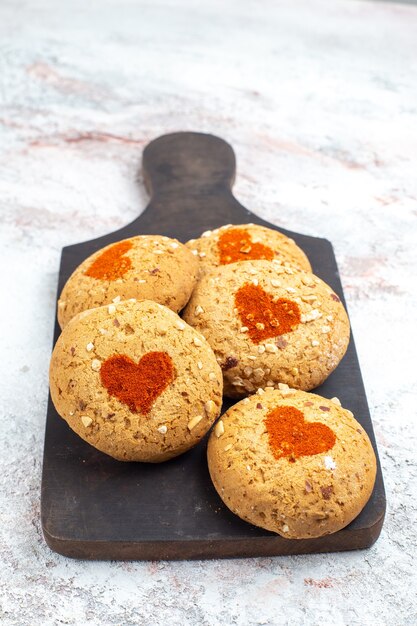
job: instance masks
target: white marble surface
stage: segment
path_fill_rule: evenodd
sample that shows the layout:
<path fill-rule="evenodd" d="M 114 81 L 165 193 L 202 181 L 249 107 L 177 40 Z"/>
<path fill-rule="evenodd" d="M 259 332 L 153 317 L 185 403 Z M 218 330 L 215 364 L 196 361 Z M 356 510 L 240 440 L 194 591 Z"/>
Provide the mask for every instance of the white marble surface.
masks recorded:
<path fill-rule="evenodd" d="M 1 291 L 0 466 L 0 622 L 5 625 L 87 624 L 92 625 L 184 625 L 417 624 L 417 613 L 412 588 L 416 589 L 416 376 L 415 372 L 417 237 L 417 6 L 373 2 L 309 0 L 156 1 L 102 0 L 56 2 L 52 0 L 2 0 L 0 7 L 0 286 Z M 326 555 L 201 562 L 115 563 L 71 561 L 49 551 L 43 540 L 39 521 L 40 478 L 57 274 L 61 247 L 111 231 L 133 219 L 146 205 L 146 191 L 134 181 L 144 144 L 161 133 L 187 129 L 214 132 L 232 143 L 238 156 L 237 197 L 264 218 L 290 229 L 329 238 L 334 244 L 354 330 L 382 462 L 388 497 L 386 522 L 379 541 L 367 551 Z"/>

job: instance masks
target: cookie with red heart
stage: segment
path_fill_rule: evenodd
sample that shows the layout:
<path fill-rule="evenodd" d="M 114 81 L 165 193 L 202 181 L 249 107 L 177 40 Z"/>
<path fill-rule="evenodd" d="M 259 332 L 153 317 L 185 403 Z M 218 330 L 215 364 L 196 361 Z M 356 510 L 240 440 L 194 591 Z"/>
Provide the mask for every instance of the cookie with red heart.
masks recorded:
<path fill-rule="evenodd" d="M 173 311 L 155 302 L 128 300 L 92 309 L 78 314 L 66 325 L 53 350 L 50 368 L 50 381 L 51 397 L 58 413 L 79 436 L 99 450 L 119 460 L 157 462 L 166 460 L 184 452 L 199 442 L 219 415 L 222 402 L 222 374 L 213 352 L 203 336 L 180 319 Z"/>
<path fill-rule="evenodd" d="M 278 261 L 258 260 L 229 264 L 217 268 L 200 279 L 183 314 L 185 321 L 202 333 L 212 347 L 223 370 L 225 396 L 240 398 L 266 386 L 276 387 L 280 382 L 302 390 L 310 390 L 321 384 L 337 366 L 344 355 L 348 346 L 350 331 L 348 316 L 339 298 L 327 284 L 311 273 L 284 266 Z"/>
<path fill-rule="evenodd" d="M 200 238 L 190 240 L 186 244 L 200 261 L 200 276 L 216 267 L 238 262 L 257 260 L 278 260 L 284 265 L 288 265 L 311 272 L 311 266 L 305 253 L 292 239 L 275 230 L 254 224 L 244 224 L 242 225 L 227 225 L 211 231 L 204 232 Z"/>
<path fill-rule="evenodd" d="M 178 241 L 164 236 L 150 235 L 142 235 L 123 240 L 109 245 L 97 251 L 77 267 L 64 286 L 58 302 L 58 320 L 62 329 L 78 312 L 106 304 L 111 304 L 113 300 L 125 300 L 131 298 L 152 300 L 164 305 L 177 312 L 185 306 L 196 282 L 199 262 L 197 257 L 185 246 Z"/>
<path fill-rule="evenodd" d="M 228 508 L 244 520 L 290 539 L 304 539 L 318 537 L 335 532 L 349 524 L 361 511 L 370 497 L 374 486 L 376 473 L 376 459 L 370 440 L 361 425 L 348 410 L 342 408 L 337 398 L 329 400 L 314 394 L 291 389 L 282 383 L 280 390 L 269 388 L 241 401 L 229 409 L 215 425 L 208 443 L 208 461 L 211 478 L 219 495 Z"/>

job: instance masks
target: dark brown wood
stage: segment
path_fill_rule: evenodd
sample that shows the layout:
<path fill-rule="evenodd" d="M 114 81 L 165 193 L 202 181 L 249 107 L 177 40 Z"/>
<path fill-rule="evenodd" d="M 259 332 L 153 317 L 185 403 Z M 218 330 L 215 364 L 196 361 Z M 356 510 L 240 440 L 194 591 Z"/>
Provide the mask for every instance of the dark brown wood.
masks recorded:
<path fill-rule="evenodd" d="M 383 480 L 379 463 L 374 493 L 362 513 L 346 528 L 332 535 L 312 540 L 287 540 L 242 521 L 224 506 L 211 484 L 206 463 L 206 441 L 177 459 L 158 465 L 118 462 L 92 448 L 71 431 L 57 413 L 49 399 L 46 428 L 42 485 L 42 526 L 46 541 L 53 550 L 71 557 L 94 559 L 191 559 L 282 555 L 359 549 L 371 546 L 380 534 L 386 507 Z M 218 137 L 196 133 L 177 133 L 160 137 L 147 146 L 142 157 L 146 184 L 151 197 L 148 208 L 133 222 L 115 233 L 63 249 L 58 294 L 76 266 L 94 251 L 114 241 L 139 234 L 165 234 L 185 241 L 222 224 L 251 222 L 276 228 L 248 211 L 234 198 L 231 189 L 235 174 L 235 157 L 232 148 Z M 353 338 L 347 353 L 338 368 L 316 392 L 326 397 L 338 396 L 344 406 L 352 410 L 369 435 L 376 451 L 376 444 Z M 331 244 L 325 239 L 314 238 L 277 228 L 281 232 L 294 238 L 309 256 L 315 272 L 343 297 L 338 271 Z M 60 332 L 56 323 L 55 340 Z"/>

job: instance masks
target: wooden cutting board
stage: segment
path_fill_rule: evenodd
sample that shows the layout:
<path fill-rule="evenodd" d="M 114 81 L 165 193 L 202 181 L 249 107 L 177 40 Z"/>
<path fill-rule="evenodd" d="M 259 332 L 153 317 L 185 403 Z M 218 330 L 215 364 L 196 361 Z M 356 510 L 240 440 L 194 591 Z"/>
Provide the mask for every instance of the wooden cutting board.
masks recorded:
<path fill-rule="evenodd" d="M 70 430 L 65 421 L 59 417 L 49 399 L 45 439 L 41 504 L 42 526 L 46 541 L 53 550 L 71 557 L 93 559 L 189 559 L 280 555 L 349 550 L 368 547 L 378 538 L 382 526 L 386 505 L 383 481 L 379 462 L 374 492 L 362 513 L 345 529 L 322 538 L 305 540 L 289 540 L 246 523 L 231 513 L 222 503 L 210 481 L 206 459 L 206 440 L 184 455 L 160 465 L 118 462 L 91 447 Z M 231 146 L 213 135 L 185 132 L 162 136 L 149 144 L 143 152 L 143 168 L 147 190 L 151 198 L 148 207 L 135 221 L 115 233 L 63 249 L 59 279 L 58 294 L 75 267 L 99 248 L 121 239 L 141 234 L 158 234 L 174 237 L 184 242 L 206 230 L 230 223 L 238 224 L 251 222 L 273 228 L 293 238 L 307 254 L 316 273 L 344 300 L 336 262 L 331 244 L 327 240 L 298 234 L 273 226 L 251 213 L 234 198 L 231 188 L 235 175 L 235 157 Z M 367 432 L 377 453 L 374 435 L 354 342 L 352 336 L 347 353 L 336 370 L 316 392 L 328 398 L 338 396 L 344 407 L 351 410 Z M 60 331 L 56 322 L 55 342 Z M 231 403 L 225 402 L 225 410 Z"/>

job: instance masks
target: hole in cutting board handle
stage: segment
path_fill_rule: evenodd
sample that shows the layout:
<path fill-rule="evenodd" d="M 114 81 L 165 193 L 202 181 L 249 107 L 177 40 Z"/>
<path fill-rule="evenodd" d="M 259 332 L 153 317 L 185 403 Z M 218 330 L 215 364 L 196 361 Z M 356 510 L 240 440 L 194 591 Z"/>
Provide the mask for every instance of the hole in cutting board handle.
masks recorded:
<path fill-rule="evenodd" d="M 200 192 L 204 189 L 213 193 L 217 188 L 229 191 L 233 183 L 236 170 L 236 161 L 234 151 L 228 143 L 216 136 L 207 134 L 191 132 L 179 132 L 161 136 L 147 145 L 144 151 L 142 164 L 146 188 L 151 197 L 171 192 L 175 190 L 184 189 L 184 193 Z"/>

